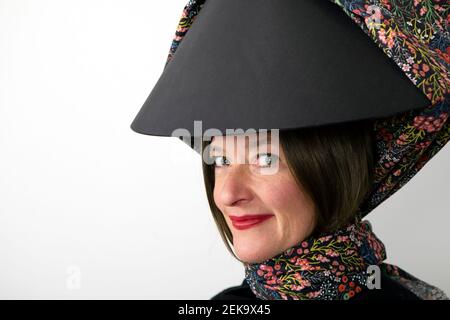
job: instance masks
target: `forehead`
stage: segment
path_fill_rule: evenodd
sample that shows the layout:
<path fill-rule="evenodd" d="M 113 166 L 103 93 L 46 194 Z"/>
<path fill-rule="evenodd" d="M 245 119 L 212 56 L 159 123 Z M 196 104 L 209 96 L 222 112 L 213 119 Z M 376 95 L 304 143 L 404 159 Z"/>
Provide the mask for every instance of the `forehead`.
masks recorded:
<path fill-rule="evenodd" d="M 230 151 L 235 152 L 238 150 L 260 150 L 274 152 L 280 152 L 276 150 L 272 150 L 274 146 L 271 144 L 270 133 L 258 135 L 259 134 L 247 134 L 220 136 L 212 136 L 209 151 L 210 154 L 217 152 L 221 153 Z"/>
<path fill-rule="evenodd" d="M 251 142 L 256 142 L 259 144 L 265 143 L 269 143 L 271 142 L 271 138 L 270 133 L 265 134 L 253 133 L 248 133 L 250 134 L 241 135 L 237 135 L 213 136 L 211 139 L 211 145 L 214 146 L 219 146 L 238 142 L 242 143 L 245 141 L 246 145 Z"/>

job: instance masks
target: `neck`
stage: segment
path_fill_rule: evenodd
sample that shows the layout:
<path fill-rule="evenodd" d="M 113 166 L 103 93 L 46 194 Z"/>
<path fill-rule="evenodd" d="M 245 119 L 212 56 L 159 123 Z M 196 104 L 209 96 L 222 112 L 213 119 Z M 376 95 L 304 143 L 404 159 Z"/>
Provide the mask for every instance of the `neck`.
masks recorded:
<path fill-rule="evenodd" d="M 311 236 L 300 243 L 271 258 L 259 263 L 244 263 L 246 280 L 257 298 L 270 300 L 275 299 L 295 300 L 314 299 L 349 299 L 361 292 L 367 283 L 367 268 L 371 265 L 379 265 L 386 259 L 385 248 L 383 244 L 374 234 L 368 221 L 360 221 L 348 225 L 331 233 L 318 236 Z"/>

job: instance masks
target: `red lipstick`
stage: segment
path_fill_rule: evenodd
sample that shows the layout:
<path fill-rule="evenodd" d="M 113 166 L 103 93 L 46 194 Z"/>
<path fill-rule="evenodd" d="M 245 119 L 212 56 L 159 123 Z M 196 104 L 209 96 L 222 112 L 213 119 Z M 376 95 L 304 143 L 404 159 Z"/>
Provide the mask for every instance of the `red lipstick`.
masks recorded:
<path fill-rule="evenodd" d="M 233 225 L 236 229 L 241 230 L 247 229 L 253 227 L 266 220 L 272 217 L 274 215 L 272 214 L 258 214 L 256 215 L 249 215 L 237 216 L 229 215 Z"/>

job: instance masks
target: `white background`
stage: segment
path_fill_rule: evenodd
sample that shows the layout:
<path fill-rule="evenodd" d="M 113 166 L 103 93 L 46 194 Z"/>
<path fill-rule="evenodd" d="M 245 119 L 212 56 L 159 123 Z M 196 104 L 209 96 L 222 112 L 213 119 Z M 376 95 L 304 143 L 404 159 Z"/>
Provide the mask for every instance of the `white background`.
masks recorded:
<path fill-rule="evenodd" d="M 244 276 L 244 269 L 226 250 L 210 214 L 202 178 L 200 156 L 176 138 L 146 136 L 133 132 L 129 126 L 161 74 L 180 17 L 187 0 L 141 0 L 115 1 L 107 0 L 50 1 L 0 0 L 0 298 L 115 299 L 207 299 L 227 287 L 240 284 Z M 418 277 L 450 293 L 450 231 L 449 199 L 450 195 L 450 149 L 448 145 L 403 188 L 368 216 L 377 234 L 387 247 L 388 262 L 396 264 Z"/>

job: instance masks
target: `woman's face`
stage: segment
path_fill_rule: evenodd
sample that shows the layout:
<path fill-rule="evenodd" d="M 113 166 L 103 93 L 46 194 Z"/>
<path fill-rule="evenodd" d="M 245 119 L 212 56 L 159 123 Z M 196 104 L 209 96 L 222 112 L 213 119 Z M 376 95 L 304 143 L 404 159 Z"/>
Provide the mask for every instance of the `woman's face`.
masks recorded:
<path fill-rule="evenodd" d="M 214 158 L 215 174 L 214 201 L 223 214 L 233 236 L 233 246 L 236 254 L 243 262 L 254 263 L 261 262 L 278 254 L 299 243 L 311 234 L 315 225 L 315 214 L 314 205 L 310 198 L 298 186 L 286 163 L 284 153 L 279 143 L 271 143 L 269 138 L 265 150 L 249 143 L 249 139 L 243 139 L 236 136 L 217 136 L 212 139 L 210 147 L 210 153 Z M 239 154 L 238 150 L 245 150 L 245 164 Z M 271 171 L 270 167 L 275 165 L 278 160 L 278 169 Z M 247 215 L 257 215 L 255 219 Z M 258 140 L 256 133 L 253 138 Z M 266 152 L 272 153 L 267 156 Z"/>

